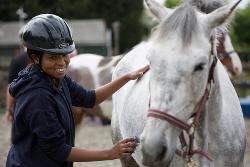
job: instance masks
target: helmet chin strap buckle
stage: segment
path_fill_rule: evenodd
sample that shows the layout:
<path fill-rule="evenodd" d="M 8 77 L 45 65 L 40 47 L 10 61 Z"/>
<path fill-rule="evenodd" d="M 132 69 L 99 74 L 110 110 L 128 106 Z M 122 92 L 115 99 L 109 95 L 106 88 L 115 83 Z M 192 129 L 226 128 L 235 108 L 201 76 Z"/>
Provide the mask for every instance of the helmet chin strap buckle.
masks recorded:
<path fill-rule="evenodd" d="M 68 47 L 70 45 L 67 43 L 62 42 L 64 43 L 59 44 L 59 46 L 58 46 L 60 49 Z"/>

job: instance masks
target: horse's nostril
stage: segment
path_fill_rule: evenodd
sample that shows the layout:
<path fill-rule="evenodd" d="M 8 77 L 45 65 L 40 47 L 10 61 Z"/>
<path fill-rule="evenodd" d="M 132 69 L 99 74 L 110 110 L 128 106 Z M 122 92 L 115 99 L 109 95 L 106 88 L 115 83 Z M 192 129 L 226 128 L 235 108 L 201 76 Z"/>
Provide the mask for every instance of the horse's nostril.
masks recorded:
<path fill-rule="evenodd" d="M 163 146 L 161 150 L 159 155 L 156 157 L 156 161 L 159 161 L 163 159 L 164 158 L 167 151 L 167 147 L 165 146 Z"/>

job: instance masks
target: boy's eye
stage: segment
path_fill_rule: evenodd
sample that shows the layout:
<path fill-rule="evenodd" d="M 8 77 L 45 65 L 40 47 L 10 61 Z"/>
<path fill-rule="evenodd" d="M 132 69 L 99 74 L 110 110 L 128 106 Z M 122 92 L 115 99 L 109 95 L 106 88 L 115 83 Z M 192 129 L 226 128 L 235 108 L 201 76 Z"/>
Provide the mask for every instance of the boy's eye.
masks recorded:
<path fill-rule="evenodd" d="M 54 55 L 50 55 L 49 58 L 52 59 L 56 59 L 58 57 Z"/>

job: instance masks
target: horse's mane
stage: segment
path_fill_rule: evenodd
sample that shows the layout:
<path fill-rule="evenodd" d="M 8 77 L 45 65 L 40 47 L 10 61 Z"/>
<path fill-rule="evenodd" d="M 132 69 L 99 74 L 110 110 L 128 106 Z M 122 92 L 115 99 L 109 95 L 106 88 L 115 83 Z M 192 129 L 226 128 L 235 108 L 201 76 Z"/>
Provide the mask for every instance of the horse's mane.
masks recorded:
<path fill-rule="evenodd" d="M 193 5 L 194 6 L 199 10 L 202 12 L 207 13 L 209 13 L 220 7 L 221 7 L 226 4 L 225 0 L 185 0 L 183 1 Z"/>
<path fill-rule="evenodd" d="M 198 9 L 196 10 L 198 10 L 202 12 L 207 14 L 212 12 L 217 9 L 227 4 L 226 1 L 227 0 L 184 0 L 184 2 L 186 2 L 192 5 Z M 226 34 L 228 33 L 228 28 L 226 28 L 230 25 L 226 22 L 224 24 L 216 28 L 216 30 L 212 32 L 212 37 L 213 35 L 216 39 L 220 38 Z M 214 43 L 218 46 L 219 43 L 217 39 Z"/>
<path fill-rule="evenodd" d="M 198 9 L 196 10 L 200 10 L 199 11 L 207 14 L 212 12 L 217 9 L 225 5 L 226 5 L 226 1 L 224 0 L 184 0 L 184 2 L 186 2 L 192 5 Z M 227 28 L 228 24 L 225 24 L 221 26 L 217 28 L 217 29 L 219 33 L 220 34 L 215 34 L 220 36 L 227 33 Z"/>
<path fill-rule="evenodd" d="M 197 17 L 193 6 L 189 4 L 185 3 L 184 3 L 174 11 L 172 15 L 162 22 L 152 36 L 157 38 L 155 39 L 162 39 L 162 37 L 164 37 L 177 31 L 181 38 L 184 46 L 188 45 L 191 41 L 193 36 L 198 34 L 199 30 L 199 27 Z"/>
<path fill-rule="evenodd" d="M 158 39 L 160 40 L 167 36 L 167 35 L 177 31 L 177 32 L 182 40 L 182 44 L 183 46 L 187 46 L 191 41 L 193 36 L 198 35 L 199 33 L 199 29 L 200 25 L 198 24 L 198 20 L 196 15 L 195 10 L 196 9 L 204 13 L 209 13 L 224 5 L 226 5 L 226 1 L 224 0 L 184 0 L 183 4 L 176 9 L 173 14 L 156 27 L 154 32 L 152 36 L 152 38 Z M 228 33 L 228 26 L 229 26 L 228 22 L 223 23 L 225 24 L 218 26 L 213 32 L 212 30 L 211 36 L 216 39 Z M 219 41 L 215 41 L 216 46 L 218 42 Z"/>

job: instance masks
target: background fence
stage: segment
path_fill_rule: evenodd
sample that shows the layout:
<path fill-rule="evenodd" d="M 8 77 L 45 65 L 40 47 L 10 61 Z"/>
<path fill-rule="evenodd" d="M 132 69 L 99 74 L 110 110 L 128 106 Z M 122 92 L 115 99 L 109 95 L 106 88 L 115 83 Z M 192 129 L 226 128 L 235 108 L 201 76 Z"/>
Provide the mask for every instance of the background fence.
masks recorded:
<path fill-rule="evenodd" d="M 238 54 L 239 54 L 243 64 L 243 71 L 242 75 L 232 80 L 233 83 L 235 87 L 239 97 L 243 97 L 250 96 L 250 48 L 248 52 L 238 52 Z M 7 82 L 8 72 L 8 68 L 9 62 L 7 63 L 0 63 L 0 112 L 4 110 L 2 109 L 5 108 L 5 97 Z"/>

